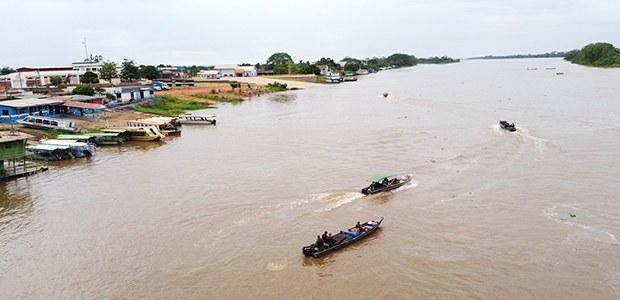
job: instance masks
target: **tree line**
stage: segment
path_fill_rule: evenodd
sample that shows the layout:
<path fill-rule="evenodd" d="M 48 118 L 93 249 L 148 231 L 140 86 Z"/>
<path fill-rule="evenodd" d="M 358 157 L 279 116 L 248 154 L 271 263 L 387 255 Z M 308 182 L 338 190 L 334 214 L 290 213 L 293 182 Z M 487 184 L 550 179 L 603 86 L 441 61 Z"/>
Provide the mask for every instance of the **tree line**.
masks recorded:
<path fill-rule="evenodd" d="M 601 42 L 596 43 L 592 43 L 585 46 L 579 50 L 576 49 L 568 52 L 564 57 L 564 59 L 573 63 L 590 66 L 601 67 L 620 67 L 620 50 L 609 43 Z"/>

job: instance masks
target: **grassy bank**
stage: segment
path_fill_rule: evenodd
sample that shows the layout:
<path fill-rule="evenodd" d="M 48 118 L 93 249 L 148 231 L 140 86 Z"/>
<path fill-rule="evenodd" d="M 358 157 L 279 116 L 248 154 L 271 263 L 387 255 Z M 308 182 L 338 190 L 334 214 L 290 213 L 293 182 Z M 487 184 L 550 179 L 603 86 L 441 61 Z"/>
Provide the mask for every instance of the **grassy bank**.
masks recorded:
<path fill-rule="evenodd" d="M 163 96 L 158 96 L 153 100 L 146 103 L 134 106 L 134 109 L 141 112 L 154 114 L 161 115 L 177 115 L 182 114 L 186 111 L 191 110 L 197 110 L 202 109 L 215 108 L 215 107 L 206 103 L 201 102 L 193 100 L 186 99 L 182 99 L 169 95 L 161 95 Z"/>
<path fill-rule="evenodd" d="M 192 94 L 191 97 L 208 100 L 217 102 L 234 103 L 238 103 L 244 101 L 244 99 L 239 97 L 231 96 L 227 96 L 215 94 Z"/>

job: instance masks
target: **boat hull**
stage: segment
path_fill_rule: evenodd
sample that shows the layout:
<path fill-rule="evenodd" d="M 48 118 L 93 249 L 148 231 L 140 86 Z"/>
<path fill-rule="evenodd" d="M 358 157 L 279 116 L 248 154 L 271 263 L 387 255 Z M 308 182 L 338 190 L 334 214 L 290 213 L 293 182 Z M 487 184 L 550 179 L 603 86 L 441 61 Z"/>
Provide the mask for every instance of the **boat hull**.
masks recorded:
<path fill-rule="evenodd" d="M 367 195 L 374 194 L 391 190 L 396 189 L 408 183 L 412 180 L 413 175 L 409 174 L 404 176 L 399 176 L 400 182 L 396 184 L 389 185 L 385 187 L 377 189 L 370 189 L 370 187 L 366 187 L 362 189 L 361 188 L 361 193 L 365 195 Z"/>
<path fill-rule="evenodd" d="M 378 218 L 361 224 L 366 230 L 357 236 L 353 236 L 349 235 L 350 231 L 341 231 L 337 234 L 332 237 L 336 242 L 336 244 L 330 247 L 319 250 L 316 244 L 307 245 L 302 248 L 302 252 L 305 256 L 310 257 L 318 258 L 325 255 L 333 252 L 340 249 L 352 244 L 368 236 L 377 230 L 382 222 L 384 218 L 380 217 Z M 350 230 L 354 228 L 348 229 Z"/>

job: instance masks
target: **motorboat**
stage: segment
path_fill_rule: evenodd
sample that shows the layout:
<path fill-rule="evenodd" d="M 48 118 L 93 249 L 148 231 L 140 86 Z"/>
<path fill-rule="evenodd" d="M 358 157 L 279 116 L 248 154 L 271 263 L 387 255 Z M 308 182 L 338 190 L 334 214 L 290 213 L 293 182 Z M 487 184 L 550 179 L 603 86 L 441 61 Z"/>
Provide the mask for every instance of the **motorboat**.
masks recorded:
<path fill-rule="evenodd" d="M 368 236 L 378 229 L 384 218 L 382 216 L 375 219 L 362 223 L 361 223 L 359 227 L 355 226 L 345 231 L 341 230 L 338 234 L 331 236 L 331 241 L 322 241 L 320 244 L 318 241 L 302 248 L 302 252 L 305 256 L 317 258 L 352 244 Z"/>
<path fill-rule="evenodd" d="M 413 176 L 412 174 L 403 175 L 389 174 L 383 175 L 377 175 L 372 177 L 367 180 L 372 183 L 367 187 L 361 188 L 361 193 L 365 195 L 373 194 L 386 191 L 395 189 L 400 187 L 410 182 Z"/>
<path fill-rule="evenodd" d="M 514 123 L 508 123 L 507 121 L 501 120 L 499 122 L 501 128 L 506 130 L 512 132 L 516 131 L 516 127 L 515 127 Z"/>

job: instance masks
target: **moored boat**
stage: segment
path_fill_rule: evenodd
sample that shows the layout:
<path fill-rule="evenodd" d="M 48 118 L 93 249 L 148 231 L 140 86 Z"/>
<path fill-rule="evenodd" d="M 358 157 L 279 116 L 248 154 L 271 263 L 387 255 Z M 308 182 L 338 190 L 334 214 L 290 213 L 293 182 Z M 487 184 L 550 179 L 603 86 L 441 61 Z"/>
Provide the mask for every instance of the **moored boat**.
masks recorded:
<path fill-rule="evenodd" d="M 128 127 L 147 127 L 154 126 L 158 128 L 160 132 L 167 136 L 180 136 L 181 134 L 180 123 L 178 123 L 178 119 L 175 117 L 150 117 L 152 118 L 140 119 L 141 120 L 128 121 L 127 124 Z"/>
<path fill-rule="evenodd" d="M 386 191 L 395 189 L 400 187 L 410 182 L 413 176 L 412 174 L 402 175 L 399 176 L 395 174 L 387 174 L 383 175 L 377 175 L 367 180 L 371 182 L 369 186 L 361 189 L 361 193 L 365 195 L 373 194 Z"/>
<path fill-rule="evenodd" d="M 331 237 L 330 241 L 326 242 L 319 238 L 315 243 L 302 247 L 302 252 L 305 256 L 318 258 L 319 257 L 337 250 L 349 245 L 366 237 L 376 231 L 383 220 L 383 216 L 360 224 L 361 228 L 353 227 L 345 231 L 341 231 Z"/>
<path fill-rule="evenodd" d="M 211 115 L 198 115 L 188 114 L 178 115 L 178 122 L 182 124 L 199 124 L 216 125 L 216 118 L 215 114 Z"/>
<path fill-rule="evenodd" d="M 38 116 L 34 116 L 30 115 L 21 120 L 17 120 L 17 123 L 27 127 L 46 130 L 55 129 L 63 132 L 74 133 L 80 132 L 81 128 L 77 127 L 74 122 L 65 120 L 47 117 Z"/>
<path fill-rule="evenodd" d="M 514 123 L 508 123 L 507 121 L 501 120 L 499 122 L 501 128 L 506 130 L 512 132 L 516 131 L 516 127 L 515 127 Z"/>
<path fill-rule="evenodd" d="M 69 146 L 55 145 L 51 145 L 39 144 L 37 145 L 30 145 L 25 148 L 34 154 L 34 159 L 44 160 L 51 161 L 67 159 L 74 158 L 70 151 Z"/>
<path fill-rule="evenodd" d="M 117 145 L 122 144 L 125 140 L 125 136 L 123 132 L 99 132 L 97 133 L 86 133 L 85 135 L 89 136 L 93 138 L 96 145 Z"/>
<path fill-rule="evenodd" d="M 156 126 L 150 126 L 146 127 L 126 127 L 108 128 L 102 129 L 102 132 L 109 133 L 119 133 L 124 136 L 126 140 L 132 141 L 149 142 L 154 141 L 158 141 L 165 137 L 159 130 Z"/>
<path fill-rule="evenodd" d="M 83 142 L 79 142 L 75 140 L 48 139 L 40 141 L 40 144 L 46 145 L 61 146 L 68 146 L 71 153 L 74 157 L 78 158 L 91 156 L 95 153 L 95 148 L 94 144 L 87 143 Z"/>

